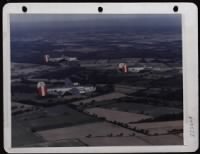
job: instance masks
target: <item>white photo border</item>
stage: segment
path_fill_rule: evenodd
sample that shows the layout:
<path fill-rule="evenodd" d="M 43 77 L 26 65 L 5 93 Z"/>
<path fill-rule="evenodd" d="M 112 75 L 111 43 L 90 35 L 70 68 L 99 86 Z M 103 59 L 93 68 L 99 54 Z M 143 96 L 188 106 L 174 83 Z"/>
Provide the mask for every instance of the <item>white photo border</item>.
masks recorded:
<path fill-rule="evenodd" d="M 3 8 L 3 81 L 4 101 L 3 99 L 4 113 L 4 150 L 10 153 L 131 153 L 138 152 L 136 153 L 147 152 L 192 152 L 198 149 L 199 136 L 198 109 L 198 7 L 193 3 L 173 3 L 168 3 L 7 3 Z M 178 14 L 181 14 L 182 22 L 182 35 L 183 79 L 183 99 L 184 121 L 183 135 L 184 143 L 183 145 L 147 146 L 120 146 L 76 147 L 54 147 L 12 148 L 11 145 L 11 70 L 10 61 L 11 63 L 10 54 L 10 14 L 23 14 L 22 10 L 22 6 L 26 6 L 28 9 L 27 13 L 36 14 L 99 14 L 98 9 L 99 6 L 103 7 L 103 12 L 100 14 L 176 14 L 173 10 L 174 5 L 179 7 Z"/>

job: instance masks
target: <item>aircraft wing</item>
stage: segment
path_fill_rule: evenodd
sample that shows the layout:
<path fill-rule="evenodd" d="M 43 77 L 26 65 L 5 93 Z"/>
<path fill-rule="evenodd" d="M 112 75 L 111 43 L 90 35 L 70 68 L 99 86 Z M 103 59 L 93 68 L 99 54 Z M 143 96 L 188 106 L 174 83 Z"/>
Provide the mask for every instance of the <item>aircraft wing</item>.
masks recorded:
<path fill-rule="evenodd" d="M 80 94 L 79 90 L 76 88 L 72 88 L 69 92 L 73 95 L 79 96 Z"/>

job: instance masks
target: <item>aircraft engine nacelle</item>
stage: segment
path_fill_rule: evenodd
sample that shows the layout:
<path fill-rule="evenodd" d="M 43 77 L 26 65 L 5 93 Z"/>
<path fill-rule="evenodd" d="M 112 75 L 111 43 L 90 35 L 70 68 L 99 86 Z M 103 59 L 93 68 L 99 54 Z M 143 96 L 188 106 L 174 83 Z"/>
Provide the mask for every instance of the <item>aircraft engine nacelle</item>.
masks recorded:
<path fill-rule="evenodd" d="M 47 94 L 47 88 L 45 83 L 43 82 L 38 82 L 37 87 L 37 91 L 39 96 L 46 96 Z"/>
<path fill-rule="evenodd" d="M 49 61 L 50 56 L 48 55 L 44 55 L 45 64 L 46 63 L 50 62 Z"/>
<path fill-rule="evenodd" d="M 127 73 L 128 72 L 128 68 L 127 64 L 123 63 L 121 63 L 118 65 L 118 69 L 122 72 Z"/>

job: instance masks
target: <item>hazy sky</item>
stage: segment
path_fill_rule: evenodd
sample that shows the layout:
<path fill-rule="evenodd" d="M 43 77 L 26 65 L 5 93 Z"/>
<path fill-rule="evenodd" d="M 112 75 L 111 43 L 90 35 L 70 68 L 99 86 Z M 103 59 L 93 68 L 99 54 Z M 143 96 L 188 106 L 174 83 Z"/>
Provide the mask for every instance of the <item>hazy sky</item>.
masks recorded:
<path fill-rule="evenodd" d="M 123 15 L 117 14 L 113 15 L 97 14 L 90 14 L 92 15 L 87 14 L 83 15 L 77 14 L 66 15 L 68 14 L 35 14 L 15 14 L 11 15 L 11 23 L 16 24 L 33 24 L 38 23 L 36 24 L 43 23 L 52 23 L 56 24 L 56 22 L 62 22 L 67 23 L 65 22 L 76 23 L 82 23 L 86 24 L 88 22 L 100 23 L 105 24 L 112 23 L 110 24 L 122 23 L 126 23 L 140 25 L 161 25 L 169 25 L 174 26 L 172 25 L 179 26 L 181 23 L 181 15 L 177 14 L 162 14 L 158 15 L 158 14 L 147 15 L 143 14 Z"/>

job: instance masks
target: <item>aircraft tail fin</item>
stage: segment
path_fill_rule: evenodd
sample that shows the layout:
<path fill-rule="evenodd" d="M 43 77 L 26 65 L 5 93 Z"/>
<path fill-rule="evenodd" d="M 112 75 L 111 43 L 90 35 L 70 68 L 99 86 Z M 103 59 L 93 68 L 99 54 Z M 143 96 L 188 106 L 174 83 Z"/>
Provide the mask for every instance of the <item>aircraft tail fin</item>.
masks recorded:
<path fill-rule="evenodd" d="M 45 64 L 46 63 L 50 62 L 49 61 L 50 56 L 48 55 L 44 55 Z"/>
<path fill-rule="evenodd" d="M 126 73 L 128 72 L 128 65 L 124 63 L 120 63 L 118 66 L 119 71 Z"/>
<path fill-rule="evenodd" d="M 45 82 L 38 82 L 37 85 L 37 91 L 39 96 L 46 96 L 47 94 L 47 88 Z"/>
<path fill-rule="evenodd" d="M 68 87 L 73 87 L 73 85 L 72 81 L 68 78 L 66 78 L 65 81 L 65 86 Z"/>

